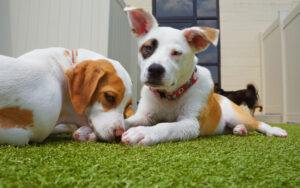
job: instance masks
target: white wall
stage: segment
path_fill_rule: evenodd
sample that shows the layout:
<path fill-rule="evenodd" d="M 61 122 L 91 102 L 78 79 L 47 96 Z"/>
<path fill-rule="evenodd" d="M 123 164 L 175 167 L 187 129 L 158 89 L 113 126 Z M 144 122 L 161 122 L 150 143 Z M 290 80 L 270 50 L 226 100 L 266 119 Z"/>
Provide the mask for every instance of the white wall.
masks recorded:
<path fill-rule="evenodd" d="M 285 74 L 284 82 L 285 86 L 284 90 L 286 106 L 285 107 L 285 113 L 286 117 L 285 118 L 287 122 L 300 122 L 300 98 L 299 100 L 300 92 L 300 52 L 300 3 L 283 21 L 283 35 L 284 47 L 283 45 L 284 53 L 284 57 L 283 61 Z"/>
<path fill-rule="evenodd" d="M 264 97 L 266 112 L 272 114 L 276 113 L 282 116 L 282 122 L 300 122 L 300 100 L 298 99 L 300 95 L 300 76 L 299 72 L 300 68 L 300 56 L 299 52 L 300 46 L 300 3 L 296 8 L 289 13 L 281 12 L 278 19 L 273 22 L 262 35 L 262 76 L 264 93 Z"/>
<path fill-rule="evenodd" d="M 99 23 L 107 23 L 109 7 L 109 1 L 105 1 L 91 0 L 87 1 L 81 0 L 42 0 L 28 0 L 24 1 L 14 0 L 1 0 L 1 9 L 8 10 L 9 14 L 6 14 L 4 21 L 9 21 L 10 27 L 10 37 L 7 32 L 0 37 L 7 37 L 11 39 L 10 54 L 12 56 L 18 56 L 33 49 L 55 46 L 60 46 L 68 48 L 87 48 L 101 53 L 105 55 L 107 54 L 107 39 L 108 25 L 103 25 Z M 0 44 L 1 48 L 5 48 L 3 44 Z M 6 51 L 0 51 L 3 55 Z"/>
<path fill-rule="evenodd" d="M 282 76 L 283 78 L 282 71 L 282 55 L 281 50 L 282 52 L 281 29 L 281 21 L 283 14 L 282 12 L 280 15 L 270 26 L 262 35 L 262 47 L 261 45 L 262 53 L 262 90 L 264 91 L 262 97 L 264 109 L 264 114 L 282 114 L 283 110 L 282 106 L 283 104 L 283 81 Z M 267 71 L 271 69 L 273 71 Z"/>

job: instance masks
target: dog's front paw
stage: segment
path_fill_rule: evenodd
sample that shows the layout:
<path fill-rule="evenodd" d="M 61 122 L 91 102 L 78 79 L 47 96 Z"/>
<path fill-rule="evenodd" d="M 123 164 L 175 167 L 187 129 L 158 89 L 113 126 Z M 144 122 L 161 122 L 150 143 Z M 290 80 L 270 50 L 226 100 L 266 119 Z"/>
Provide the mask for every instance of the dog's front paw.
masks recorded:
<path fill-rule="evenodd" d="M 130 146 L 136 145 L 145 146 L 149 146 L 155 144 L 154 141 L 154 137 L 155 135 L 153 130 L 151 128 L 153 127 L 149 127 L 139 126 L 140 127 L 135 127 L 131 128 L 122 135 L 122 143 L 126 145 L 132 145 Z"/>
<path fill-rule="evenodd" d="M 91 128 L 87 126 L 82 126 L 84 127 L 81 127 L 73 133 L 73 139 L 79 142 L 83 142 L 86 141 L 91 142 L 95 142 L 97 141 L 97 137 Z"/>

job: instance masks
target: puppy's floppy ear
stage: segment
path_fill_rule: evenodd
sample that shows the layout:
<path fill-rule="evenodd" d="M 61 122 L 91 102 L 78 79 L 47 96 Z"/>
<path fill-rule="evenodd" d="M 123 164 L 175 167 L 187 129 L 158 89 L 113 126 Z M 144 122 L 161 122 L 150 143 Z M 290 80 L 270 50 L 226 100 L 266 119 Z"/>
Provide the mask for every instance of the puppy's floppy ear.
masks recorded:
<path fill-rule="evenodd" d="M 217 29 L 206 27 L 192 27 L 183 30 L 183 34 L 187 41 L 190 46 L 195 53 L 197 53 L 205 50 L 209 45 L 210 44 L 214 46 L 217 46 L 219 37 L 219 30 Z"/>
<path fill-rule="evenodd" d="M 85 110 L 91 101 L 91 100 L 100 80 L 104 77 L 105 73 L 101 68 L 101 67 L 98 61 L 87 60 L 89 61 L 84 61 L 78 64 L 76 67 L 68 69 L 65 74 L 68 82 L 68 88 L 70 95 L 72 103 L 76 111 L 79 115 L 82 115 Z"/>
<path fill-rule="evenodd" d="M 156 19 L 153 16 L 153 15 L 147 12 L 141 8 L 138 8 L 130 6 L 126 6 L 124 9 L 125 12 L 128 12 L 128 18 L 130 23 L 131 29 L 134 34 L 138 39 L 146 34 L 152 29 L 158 26 Z"/>

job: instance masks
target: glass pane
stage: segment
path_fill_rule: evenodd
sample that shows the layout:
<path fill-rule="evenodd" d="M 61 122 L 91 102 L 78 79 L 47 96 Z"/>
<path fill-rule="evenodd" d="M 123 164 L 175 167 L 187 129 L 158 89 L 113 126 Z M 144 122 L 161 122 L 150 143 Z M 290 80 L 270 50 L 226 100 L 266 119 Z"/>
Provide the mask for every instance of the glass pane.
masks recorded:
<path fill-rule="evenodd" d="M 197 0 L 197 16 L 200 17 L 213 16 L 217 16 L 217 4 L 216 0 Z"/>
<path fill-rule="evenodd" d="M 206 50 L 197 54 L 196 54 L 199 60 L 198 62 L 201 63 L 218 63 L 218 45 L 217 47 L 209 46 Z"/>
<path fill-rule="evenodd" d="M 218 21 L 216 20 L 198 20 L 197 23 L 198 26 L 202 26 L 209 27 L 218 28 Z"/>
<path fill-rule="evenodd" d="M 193 16 L 193 0 L 156 0 L 156 16 L 159 17 L 164 17 L 183 16 Z"/>
<path fill-rule="evenodd" d="M 167 22 L 169 23 L 160 23 L 159 26 L 166 27 L 172 27 L 178 29 L 182 29 L 190 27 L 192 27 L 192 23 L 186 22 L 181 22 L 183 23 L 177 22 L 178 23 L 173 22 L 173 23 L 171 22 Z"/>
<path fill-rule="evenodd" d="M 214 82 L 215 83 L 219 83 L 219 73 L 218 75 L 219 68 L 216 66 L 203 66 L 209 69 L 212 75 Z"/>

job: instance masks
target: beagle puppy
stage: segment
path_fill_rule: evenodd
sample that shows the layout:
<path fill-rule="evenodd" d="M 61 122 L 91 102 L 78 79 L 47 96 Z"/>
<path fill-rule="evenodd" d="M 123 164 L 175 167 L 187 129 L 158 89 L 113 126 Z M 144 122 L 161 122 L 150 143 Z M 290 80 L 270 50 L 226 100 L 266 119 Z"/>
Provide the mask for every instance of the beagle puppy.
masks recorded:
<path fill-rule="evenodd" d="M 0 56 L 0 144 L 25 145 L 30 141 L 37 142 L 42 142 L 52 132 L 63 132 L 65 126 L 60 124 L 73 124 L 79 127 L 84 127 L 74 133 L 74 138 L 80 141 L 94 141 L 98 139 L 106 141 L 112 141 L 121 136 L 124 131 L 124 112 L 128 115 L 132 115 L 130 107 L 132 90 L 132 82 L 127 72 L 118 61 L 113 60 L 91 51 L 84 49 L 79 49 L 74 51 L 63 48 L 53 47 L 55 48 L 40 49 L 34 50 L 16 58 L 4 56 Z M 55 128 L 55 124 L 60 126 Z"/>

